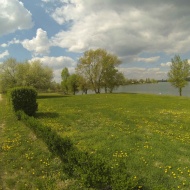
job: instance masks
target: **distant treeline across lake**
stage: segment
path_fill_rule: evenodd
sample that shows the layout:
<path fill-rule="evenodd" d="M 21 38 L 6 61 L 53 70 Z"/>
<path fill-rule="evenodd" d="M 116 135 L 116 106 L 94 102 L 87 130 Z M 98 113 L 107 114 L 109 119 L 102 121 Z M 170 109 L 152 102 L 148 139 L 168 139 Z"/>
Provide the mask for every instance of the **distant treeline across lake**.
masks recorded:
<path fill-rule="evenodd" d="M 114 90 L 113 92 L 118 93 L 123 93 L 121 92 L 128 93 L 143 93 L 150 94 L 167 95 L 172 95 L 179 96 L 179 94 L 178 89 L 173 87 L 169 82 L 157 82 L 159 83 L 154 83 L 140 84 L 136 84 L 121 86 Z M 182 96 L 189 96 L 190 98 L 190 81 L 187 86 L 182 89 Z"/>

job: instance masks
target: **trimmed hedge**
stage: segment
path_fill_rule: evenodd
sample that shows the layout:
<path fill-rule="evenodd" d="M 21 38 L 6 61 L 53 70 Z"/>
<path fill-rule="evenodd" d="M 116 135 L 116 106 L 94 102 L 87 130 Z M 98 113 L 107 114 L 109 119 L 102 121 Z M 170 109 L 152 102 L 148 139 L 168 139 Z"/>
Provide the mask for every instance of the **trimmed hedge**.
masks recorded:
<path fill-rule="evenodd" d="M 138 189 L 138 181 L 133 178 L 130 178 L 126 171 L 126 167 L 122 167 L 127 163 L 119 163 L 122 164 L 117 166 L 119 167 L 112 168 L 104 158 L 99 155 L 94 155 L 87 152 L 83 152 L 76 148 L 73 144 L 71 140 L 67 137 L 63 138 L 60 136 L 53 130 L 50 127 L 44 126 L 38 121 L 34 117 L 30 117 L 26 115 L 23 111 L 16 112 L 18 118 L 20 118 L 29 128 L 33 130 L 37 137 L 42 139 L 47 145 L 50 151 L 60 158 L 63 163 L 63 168 L 65 173 L 70 177 L 78 178 L 80 180 L 86 185 L 86 187 L 92 188 L 100 190 L 131 190 Z"/>
<path fill-rule="evenodd" d="M 10 93 L 10 96 L 14 111 L 16 112 L 20 110 L 24 111 L 24 113 L 30 116 L 34 116 L 38 108 L 38 105 L 36 101 L 37 97 L 37 92 L 34 88 L 28 87 L 17 87 L 12 89 L 11 89 L 9 93 Z"/>

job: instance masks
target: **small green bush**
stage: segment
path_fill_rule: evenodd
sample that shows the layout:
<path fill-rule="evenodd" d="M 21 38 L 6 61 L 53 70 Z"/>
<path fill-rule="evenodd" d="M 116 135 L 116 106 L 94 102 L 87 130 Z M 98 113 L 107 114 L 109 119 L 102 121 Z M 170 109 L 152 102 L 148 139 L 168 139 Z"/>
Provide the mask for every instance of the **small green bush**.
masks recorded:
<path fill-rule="evenodd" d="M 35 115 L 36 111 L 37 111 L 38 105 L 36 101 L 37 97 L 37 92 L 34 88 L 28 87 L 17 87 L 10 90 L 10 96 L 14 111 L 16 112 L 21 110 L 24 111 L 27 115 L 31 116 Z"/>

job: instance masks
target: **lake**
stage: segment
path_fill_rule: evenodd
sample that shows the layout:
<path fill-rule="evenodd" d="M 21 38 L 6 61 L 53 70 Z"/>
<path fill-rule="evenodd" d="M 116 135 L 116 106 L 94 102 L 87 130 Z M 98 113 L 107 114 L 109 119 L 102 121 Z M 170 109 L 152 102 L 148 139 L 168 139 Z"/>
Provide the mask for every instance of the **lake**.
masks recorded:
<path fill-rule="evenodd" d="M 159 83 L 141 84 L 135 84 L 131 85 L 121 86 L 114 90 L 113 92 L 118 93 L 123 93 L 121 92 L 128 93 L 143 93 L 150 94 L 167 95 L 172 95 L 179 96 L 179 94 L 178 89 L 172 86 L 171 85 L 169 82 L 159 82 Z M 190 98 L 190 86 L 188 82 L 188 85 L 182 89 L 182 96 L 189 96 Z"/>

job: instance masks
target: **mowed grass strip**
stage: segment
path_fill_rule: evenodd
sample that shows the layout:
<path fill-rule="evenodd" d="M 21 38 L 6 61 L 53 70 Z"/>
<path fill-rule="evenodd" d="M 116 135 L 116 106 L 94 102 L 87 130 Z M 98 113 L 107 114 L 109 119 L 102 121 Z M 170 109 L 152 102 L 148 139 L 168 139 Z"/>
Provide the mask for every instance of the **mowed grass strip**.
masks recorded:
<path fill-rule="evenodd" d="M 37 139 L 35 134 L 27 127 L 21 122 L 17 120 L 13 112 L 10 107 L 10 103 L 5 96 L 1 102 L 0 100 L 0 166 L 0 190 L 14 190 L 12 189 L 19 190 L 29 189 L 32 190 L 50 190 L 54 189 L 57 190 L 64 189 L 68 190 L 73 190 L 86 189 L 79 182 L 73 179 L 68 179 L 63 172 L 62 168 L 62 164 L 60 160 L 56 157 L 50 153 L 46 146 L 41 140 Z"/>
<path fill-rule="evenodd" d="M 91 95 L 69 96 L 43 95 L 38 98 L 39 110 L 37 114 L 37 118 L 46 125 L 51 127 L 64 137 L 69 136 L 79 149 L 87 151 L 93 154 L 101 154 L 114 167 L 118 165 L 121 160 L 125 162 L 126 171 L 130 173 L 135 179 L 139 179 L 141 184 L 140 189 L 190 189 L 190 99 L 182 97 L 133 94 L 105 94 Z"/>

